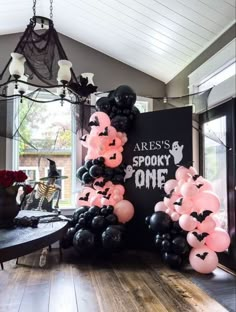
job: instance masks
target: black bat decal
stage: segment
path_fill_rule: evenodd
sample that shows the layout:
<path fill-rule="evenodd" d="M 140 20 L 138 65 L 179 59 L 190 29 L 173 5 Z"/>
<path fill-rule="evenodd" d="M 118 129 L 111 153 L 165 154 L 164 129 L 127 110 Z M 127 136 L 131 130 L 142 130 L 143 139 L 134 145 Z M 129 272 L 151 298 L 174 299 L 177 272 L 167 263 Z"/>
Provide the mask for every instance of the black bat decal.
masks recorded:
<path fill-rule="evenodd" d="M 90 121 L 88 125 L 91 126 L 99 126 L 100 124 L 97 116 L 95 116 L 95 120 L 94 121 Z"/>
<path fill-rule="evenodd" d="M 108 136 L 108 127 L 105 127 L 105 128 L 104 132 L 99 133 L 99 136 Z"/>
<path fill-rule="evenodd" d="M 85 142 L 87 138 L 87 135 L 83 136 L 80 138 L 80 140 Z"/>
<path fill-rule="evenodd" d="M 195 175 L 191 178 L 195 181 L 201 176 L 199 175 Z"/>
<path fill-rule="evenodd" d="M 115 161 L 116 157 L 116 153 L 114 153 L 113 156 L 112 156 L 108 159 L 113 160 L 114 159 Z"/>
<path fill-rule="evenodd" d="M 209 235 L 208 233 L 204 232 L 200 234 L 199 234 L 196 232 L 192 232 L 192 233 L 197 239 L 197 240 L 201 242 L 203 239 Z"/>
<path fill-rule="evenodd" d="M 88 200 L 90 193 L 88 193 L 90 192 L 86 193 L 85 197 L 80 197 L 79 200 L 81 200 L 88 201 Z"/>
<path fill-rule="evenodd" d="M 106 188 L 104 192 L 100 191 L 96 193 L 103 195 L 107 195 L 107 194 L 109 190 L 109 188 Z"/>
<path fill-rule="evenodd" d="M 199 189 L 205 184 L 199 184 L 195 186 L 198 188 Z"/>
<path fill-rule="evenodd" d="M 196 256 L 203 260 L 205 260 L 205 259 L 208 254 L 208 252 L 204 252 L 203 254 L 196 254 Z"/>
<path fill-rule="evenodd" d="M 207 216 L 208 216 L 213 212 L 209 210 L 207 210 L 203 211 L 203 212 L 199 214 L 197 212 L 193 212 L 192 211 L 191 216 L 195 218 L 201 223 L 205 220 Z"/>
<path fill-rule="evenodd" d="M 110 194 L 106 196 L 102 196 L 105 198 L 109 200 L 111 196 L 111 194 Z"/>
<path fill-rule="evenodd" d="M 170 198 L 171 198 L 172 195 L 174 191 L 174 189 L 172 190 L 171 191 L 169 194 L 165 195 L 165 197 Z"/>
<path fill-rule="evenodd" d="M 115 138 L 112 142 L 112 143 L 109 144 L 109 146 L 115 146 Z"/>
<path fill-rule="evenodd" d="M 106 183 L 104 179 L 103 181 L 99 182 L 100 181 L 95 182 L 94 185 L 102 187 L 104 187 Z"/>
<path fill-rule="evenodd" d="M 174 205 L 182 206 L 183 198 L 180 198 L 180 200 L 176 202 L 174 202 Z"/>

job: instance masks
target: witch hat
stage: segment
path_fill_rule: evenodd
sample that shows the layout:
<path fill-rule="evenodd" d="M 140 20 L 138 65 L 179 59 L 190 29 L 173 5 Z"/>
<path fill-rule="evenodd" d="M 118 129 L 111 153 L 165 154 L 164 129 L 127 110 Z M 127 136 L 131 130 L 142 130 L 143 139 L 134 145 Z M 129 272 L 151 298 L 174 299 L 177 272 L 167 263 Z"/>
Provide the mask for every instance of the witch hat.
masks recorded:
<path fill-rule="evenodd" d="M 49 172 L 47 177 L 44 177 L 39 180 L 42 180 L 44 181 L 52 178 L 55 179 L 64 179 L 69 177 L 65 176 L 61 176 L 57 170 L 56 166 L 56 162 L 52 160 L 47 158 L 47 159 L 49 162 Z"/>

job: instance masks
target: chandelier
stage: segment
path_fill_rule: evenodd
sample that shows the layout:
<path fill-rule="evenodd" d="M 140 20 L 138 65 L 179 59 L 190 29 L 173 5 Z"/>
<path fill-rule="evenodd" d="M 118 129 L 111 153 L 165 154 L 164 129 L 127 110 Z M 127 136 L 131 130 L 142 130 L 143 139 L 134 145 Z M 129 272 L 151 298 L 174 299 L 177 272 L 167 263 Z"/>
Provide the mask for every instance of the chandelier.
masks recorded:
<path fill-rule="evenodd" d="M 84 106 L 89 105 L 88 99 L 90 94 L 94 93 L 97 89 L 92 80 L 94 74 L 90 73 L 84 73 L 76 77 L 71 63 L 68 59 L 61 43 L 57 32 L 54 27 L 53 20 L 53 11 L 52 0 L 50 0 L 50 18 L 39 16 L 36 15 L 36 0 L 33 0 L 33 16 L 30 20 L 14 51 L 10 54 L 11 56 L 0 75 L 0 102 L 20 97 L 21 101 L 24 98 L 40 103 L 45 103 L 54 102 L 60 100 L 63 106 L 63 100 L 75 104 Z M 50 100 L 37 99 L 39 92 L 50 92 Z M 41 30 L 36 30 L 36 25 L 41 25 Z"/>

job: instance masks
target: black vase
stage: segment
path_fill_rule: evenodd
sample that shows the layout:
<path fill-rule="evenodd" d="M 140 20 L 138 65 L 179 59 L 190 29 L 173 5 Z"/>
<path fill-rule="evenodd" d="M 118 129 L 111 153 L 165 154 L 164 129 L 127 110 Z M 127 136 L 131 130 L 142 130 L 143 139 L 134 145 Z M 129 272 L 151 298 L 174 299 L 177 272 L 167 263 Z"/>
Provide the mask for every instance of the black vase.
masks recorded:
<path fill-rule="evenodd" d="M 20 209 L 19 210 L 19 206 L 16 201 L 16 197 L 18 190 L 18 188 L 14 186 L 10 186 L 12 187 L 4 188 L 0 188 L 0 228 L 8 228 L 13 226 L 14 224 L 14 219 L 18 213 Z"/>

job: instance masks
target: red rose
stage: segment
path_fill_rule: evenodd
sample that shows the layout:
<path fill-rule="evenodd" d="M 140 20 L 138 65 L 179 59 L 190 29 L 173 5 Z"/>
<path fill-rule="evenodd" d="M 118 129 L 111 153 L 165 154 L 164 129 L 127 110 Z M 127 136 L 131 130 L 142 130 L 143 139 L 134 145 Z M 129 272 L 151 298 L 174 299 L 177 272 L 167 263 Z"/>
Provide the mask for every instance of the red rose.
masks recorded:
<path fill-rule="evenodd" d="M 24 191 L 26 195 L 32 192 L 33 190 L 33 188 L 29 185 L 25 185 L 24 187 Z"/>
<path fill-rule="evenodd" d="M 15 181 L 14 172 L 6 170 L 0 170 L 0 185 L 5 188 L 6 188 L 12 185 Z"/>
<path fill-rule="evenodd" d="M 21 170 L 19 171 L 15 171 L 14 174 L 15 178 L 15 182 L 23 182 L 28 178 L 26 174 L 22 171 Z"/>

